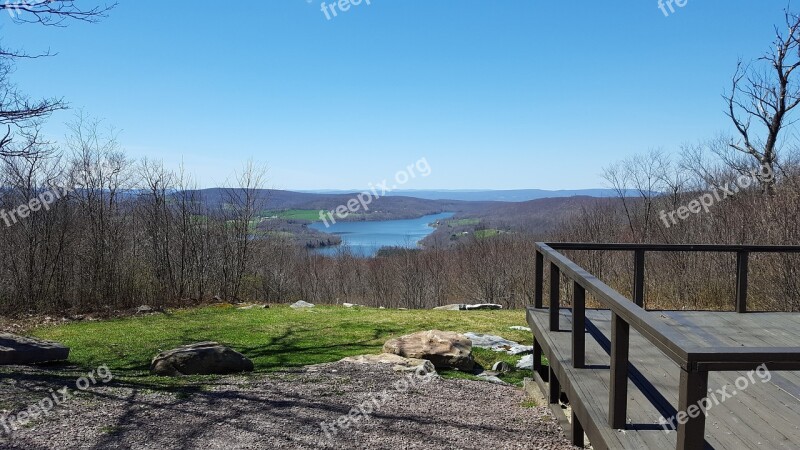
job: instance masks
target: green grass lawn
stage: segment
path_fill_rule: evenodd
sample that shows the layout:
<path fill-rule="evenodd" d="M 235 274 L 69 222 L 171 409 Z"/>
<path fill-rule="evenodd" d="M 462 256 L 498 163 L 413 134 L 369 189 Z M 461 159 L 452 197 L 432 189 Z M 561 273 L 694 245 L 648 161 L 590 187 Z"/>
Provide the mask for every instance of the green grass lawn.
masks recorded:
<path fill-rule="evenodd" d="M 469 218 L 465 219 L 451 219 L 446 222 L 449 226 L 453 227 L 458 226 L 475 226 L 480 223 L 480 219 L 474 218 Z"/>
<path fill-rule="evenodd" d="M 157 353 L 180 345 L 206 341 L 216 341 L 229 346 L 253 360 L 256 372 L 269 372 L 340 360 L 347 356 L 381 352 L 383 343 L 390 338 L 414 332 L 432 329 L 461 332 L 491 333 L 529 345 L 533 342 L 530 333 L 510 330 L 511 325 L 525 325 L 525 311 L 477 311 L 473 312 L 358 308 L 329 307 L 295 310 L 285 306 L 276 306 L 266 309 L 258 307 L 244 311 L 226 304 L 146 316 L 93 322 L 77 322 L 64 325 L 37 328 L 30 334 L 42 338 L 57 341 L 71 347 L 70 362 L 81 367 L 93 368 L 105 363 L 116 376 L 156 383 L 161 382 L 148 375 L 150 361 Z M 476 360 L 489 370 L 495 361 L 504 360 L 514 365 L 519 358 L 481 349 L 473 349 Z M 517 371 L 504 376 L 506 381 L 518 384 L 530 371 Z M 455 372 L 442 375 L 462 378 L 467 375 Z"/>

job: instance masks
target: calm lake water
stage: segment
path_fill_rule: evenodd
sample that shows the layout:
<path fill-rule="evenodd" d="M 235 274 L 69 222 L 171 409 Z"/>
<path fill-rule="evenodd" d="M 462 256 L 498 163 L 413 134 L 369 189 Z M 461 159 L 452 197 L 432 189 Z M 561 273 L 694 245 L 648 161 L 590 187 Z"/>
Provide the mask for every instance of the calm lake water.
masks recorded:
<path fill-rule="evenodd" d="M 354 254 L 365 257 L 374 257 L 380 248 L 387 246 L 392 246 L 410 248 L 416 248 L 419 241 L 431 234 L 436 229 L 429 225 L 435 222 L 453 217 L 454 213 L 440 213 L 415 219 L 367 222 L 339 222 L 326 228 L 324 223 L 314 223 L 308 226 L 314 229 L 331 234 L 339 235 L 343 241 L 341 247 L 347 246 Z M 315 250 L 320 254 L 335 255 L 339 247 L 330 247 Z"/>

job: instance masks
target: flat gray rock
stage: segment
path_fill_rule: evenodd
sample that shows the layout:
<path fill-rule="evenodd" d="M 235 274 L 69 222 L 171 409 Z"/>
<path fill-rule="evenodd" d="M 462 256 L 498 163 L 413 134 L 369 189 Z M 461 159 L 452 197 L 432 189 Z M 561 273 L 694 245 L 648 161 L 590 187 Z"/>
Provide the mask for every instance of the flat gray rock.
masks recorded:
<path fill-rule="evenodd" d="M 458 311 L 490 310 L 497 310 L 502 309 L 502 305 L 494 304 L 453 304 L 449 305 L 441 306 L 433 308 L 435 310 Z"/>
<path fill-rule="evenodd" d="M 8 365 L 17 364 L 22 365 L 67 360 L 69 355 L 69 348 L 59 343 L 28 337 L 24 337 L 8 333 L 0 333 L 0 365 Z"/>
<path fill-rule="evenodd" d="M 307 308 L 312 308 L 316 306 L 314 304 L 303 301 L 299 301 L 289 306 L 292 308 L 296 309 Z"/>
<path fill-rule="evenodd" d="M 533 370 L 533 355 L 524 355 L 517 364 L 516 367 L 519 369 Z"/>
<path fill-rule="evenodd" d="M 499 336 L 479 334 L 477 333 L 468 332 L 463 335 L 471 340 L 474 347 L 492 350 L 498 352 L 504 352 L 510 355 L 518 355 L 533 352 L 533 346 L 525 346 L 513 341 L 505 339 Z"/>
<path fill-rule="evenodd" d="M 508 385 L 510 384 L 506 382 L 499 378 L 496 374 L 488 373 L 482 373 L 477 375 L 477 377 L 485 381 L 490 382 L 496 384 L 504 385 Z"/>

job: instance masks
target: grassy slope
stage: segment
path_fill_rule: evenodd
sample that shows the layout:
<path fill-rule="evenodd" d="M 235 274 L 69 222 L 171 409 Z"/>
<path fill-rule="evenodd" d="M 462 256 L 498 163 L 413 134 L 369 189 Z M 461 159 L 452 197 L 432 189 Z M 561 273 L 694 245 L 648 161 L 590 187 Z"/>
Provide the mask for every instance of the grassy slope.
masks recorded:
<path fill-rule="evenodd" d="M 258 373 L 335 361 L 347 356 L 380 352 L 384 342 L 392 337 L 423 330 L 436 329 L 448 331 L 490 333 L 530 345 L 531 333 L 509 330 L 510 325 L 525 325 L 524 311 L 488 311 L 472 312 L 416 310 L 381 310 L 368 308 L 318 307 L 312 309 L 294 310 L 284 306 L 243 310 L 228 306 L 213 306 L 197 309 L 181 310 L 163 314 L 98 322 L 80 322 L 34 330 L 32 335 L 64 343 L 71 347 L 70 362 L 89 369 L 106 363 L 117 376 L 149 379 L 147 372 L 151 358 L 159 352 L 184 344 L 212 340 L 228 345 L 252 359 Z M 489 369 L 495 361 L 503 360 L 514 364 L 519 358 L 476 348 L 474 352 L 477 361 Z M 505 380 L 517 384 L 530 372 L 518 371 L 507 375 Z M 465 377 L 464 373 L 450 373 L 454 377 Z"/>

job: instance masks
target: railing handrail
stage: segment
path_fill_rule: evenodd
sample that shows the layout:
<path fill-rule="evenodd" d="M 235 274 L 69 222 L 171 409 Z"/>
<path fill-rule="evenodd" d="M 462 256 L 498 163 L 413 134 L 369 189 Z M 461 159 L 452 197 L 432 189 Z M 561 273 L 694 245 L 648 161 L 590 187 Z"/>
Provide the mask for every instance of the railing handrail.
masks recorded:
<path fill-rule="evenodd" d="M 537 243 L 536 247 L 548 261 L 557 265 L 569 278 L 578 283 L 598 300 L 622 318 L 661 350 L 681 367 L 686 367 L 689 362 L 689 353 L 687 349 L 693 346 L 686 338 L 666 324 L 656 319 L 621 294 L 545 243 Z"/>
<path fill-rule="evenodd" d="M 554 250 L 582 250 L 615 251 L 632 251 L 639 250 L 661 252 L 707 252 L 730 253 L 744 252 L 757 253 L 800 253 L 800 245 L 736 245 L 714 244 L 653 244 L 631 243 L 614 243 L 610 244 L 592 243 L 559 242 L 557 243 L 544 243 Z"/>
<path fill-rule="evenodd" d="M 738 367 L 771 362 L 800 362 L 800 348 L 769 348 L 719 346 L 707 347 L 699 346 L 677 330 L 660 320 L 594 276 L 576 263 L 557 251 L 555 247 L 566 247 L 572 250 L 586 250 L 578 245 L 600 250 L 651 250 L 650 245 L 627 244 L 553 244 L 538 242 L 536 247 L 546 260 L 555 265 L 570 279 L 581 286 L 603 305 L 620 317 L 683 369 L 697 368 L 699 364 L 705 367 L 722 367 L 724 363 Z M 756 251 L 752 248 L 766 248 L 763 246 L 732 246 L 737 249 L 727 251 Z M 697 246 L 675 245 L 680 251 Z M 722 247 L 713 245 L 702 245 L 703 250 Z M 799 251 L 800 247 L 791 246 Z"/>

